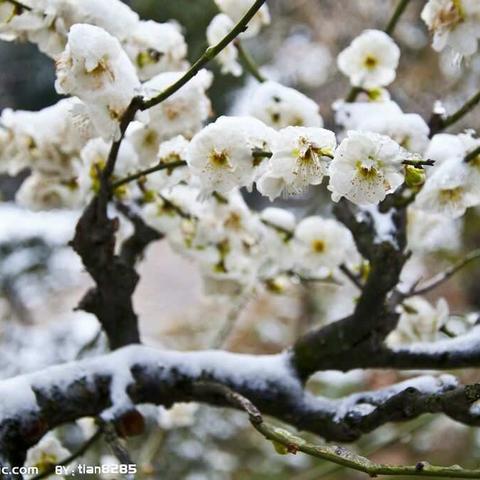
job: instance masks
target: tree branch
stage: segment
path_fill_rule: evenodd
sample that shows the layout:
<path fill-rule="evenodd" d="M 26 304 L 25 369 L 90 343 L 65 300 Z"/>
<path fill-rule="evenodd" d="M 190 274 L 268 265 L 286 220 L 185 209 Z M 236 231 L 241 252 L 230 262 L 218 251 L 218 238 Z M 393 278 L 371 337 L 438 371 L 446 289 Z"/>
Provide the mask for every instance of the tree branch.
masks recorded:
<path fill-rule="evenodd" d="M 399 0 L 398 4 L 396 8 L 385 29 L 385 34 L 386 32 L 389 36 L 393 34 L 396 26 L 400 18 L 409 4 L 410 0 Z"/>
<path fill-rule="evenodd" d="M 254 60 L 250 54 L 243 46 L 243 45 L 239 39 L 236 39 L 234 43 L 239 55 L 240 60 L 245 68 L 258 82 L 262 83 L 267 80 L 265 76 L 260 72 L 259 68 Z"/>
<path fill-rule="evenodd" d="M 422 284 L 410 292 L 403 296 L 408 297 L 415 295 L 422 295 L 434 289 L 446 281 L 454 275 L 463 268 L 475 260 L 480 259 L 480 249 L 476 249 L 469 253 L 462 259 L 453 265 L 449 268 L 435 276 L 426 282 Z"/>
<path fill-rule="evenodd" d="M 471 404 L 479 399 L 480 389 L 478 385 L 460 386 L 453 376 L 420 377 L 378 391 L 359 393 L 337 400 L 314 396 L 305 390 L 291 365 L 291 355 L 287 353 L 272 355 L 249 355 L 216 351 L 188 352 L 159 351 L 142 346 L 128 346 L 106 355 L 48 368 L 42 371 L 0 382 L 0 395 L 4 400 L 4 407 L 0 415 L 0 451 L 11 461 L 22 464 L 27 449 L 36 443 L 45 433 L 62 424 L 87 416 L 100 416 L 104 421 L 120 423 L 135 409 L 134 405 L 149 403 L 169 407 L 177 402 L 197 401 L 215 406 L 231 406 L 230 402 L 214 393 L 198 390 L 198 382 L 214 382 L 229 388 L 248 398 L 263 412 L 304 430 L 318 434 L 328 440 L 352 441 L 390 421 L 402 421 L 415 418 L 425 413 L 443 413 L 461 422 L 478 426 L 480 419 L 470 408 Z"/>
<path fill-rule="evenodd" d="M 299 374 L 304 379 L 321 368 L 333 358 L 351 358 L 352 351 L 366 351 L 370 352 L 379 348 L 388 334 L 397 326 L 399 315 L 389 300 L 389 295 L 398 283 L 402 269 L 408 257 L 405 252 L 406 240 L 406 209 L 391 208 L 386 215 L 390 215 L 392 230 L 388 239 L 378 238 L 375 219 L 369 211 L 357 210 L 347 201 L 342 200 L 335 207 L 334 212 L 339 220 L 351 231 L 359 251 L 370 263 L 370 271 L 367 279 L 361 290 L 361 294 L 358 300 L 353 314 L 343 319 L 307 333 L 297 341 L 293 347 L 293 361 Z M 376 215 L 382 215 L 379 211 Z"/>
<path fill-rule="evenodd" d="M 256 0 L 242 18 L 228 34 L 217 44 L 208 48 L 184 75 L 173 84 L 155 97 L 142 101 L 141 110 L 146 110 L 160 103 L 177 91 L 199 72 L 198 71 L 202 68 L 214 58 L 241 33 L 246 30 L 249 22 L 267 0 Z"/>
<path fill-rule="evenodd" d="M 464 161 L 468 163 L 480 156 L 480 146 L 470 152 L 465 156 Z"/>
<path fill-rule="evenodd" d="M 187 165 L 186 161 L 182 160 L 168 163 L 160 163 L 154 166 L 137 172 L 120 179 L 112 184 L 112 189 L 114 190 L 123 185 L 142 178 L 150 174 L 158 171 L 167 170 L 173 170 L 179 167 L 182 167 Z"/>
<path fill-rule="evenodd" d="M 247 28 L 247 24 L 266 0 L 257 0 L 232 30 L 216 45 L 209 48 L 181 78 L 154 98 L 145 100 L 140 97 L 134 97 L 121 118 L 120 125 L 120 136 L 112 144 L 105 167 L 101 172 L 99 193 L 86 208 L 77 225 L 75 235 L 71 245 L 81 258 L 85 267 L 96 283 L 96 287 L 90 290 L 80 302 L 79 308 L 96 315 L 105 331 L 112 349 L 140 341 L 137 317 L 134 311 L 131 299 L 139 279 L 135 267 L 120 256 L 115 255 L 115 235 L 118 225 L 118 220 L 108 218 L 107 207 L 112 191 L 110 183 L 125 132 L 139 110 L 145 110 L 160 103 L 172 95 L 190 80 L 198 71 L 241 33 Z"/>
<path fill-rule="evenodd" d="M 295 454 L 299 451 L 318 458 L 358 471 L 369 474 L 372 478 L 382 474 L 387 476 L 398 475 L 424 477 L 462 478 L 480 478 L 480 469 L 474 470 L 465 469 L 458 466 L 445 467 L 431 465 L 427 462 L 418 462 L 413 466 L 378 464 L 343 447 L 312 444 L 282 428 L 275 427 L 264 421 L 261 413 L 248 399 L 224 386 L 210 383 L 204 383 L 199 387 L 223 396 L 233 406 L 246 412 L 253 427 L 267 439 L 273 442 L 276 450 L 282 450 L 278 453 L 290 453 Z M 475 388 L 480 390 L 479 385 Z"/>
<path fill-rule="evenodd" d="M 51 465 L 43 471 L 37 475 L 31 478 L 31 480 L 41 480 L 50 476 L 55 473 L 55 466 L 66 466 L 70 464 L 75 460 L 80 457 L 90 449 L 90 447 L 94 445 L 100 437 L 102 433 L 101 430 L 99 430 L 94 434 L 73 453 L 62 461 L 55 465 Z"/>
<path fill-rule="evenodd" d="M 464 103 L 457 111 L 450 115 L 444 118 L 434 115 L 430 123 L 430 130 L 431 128 L 430 137 L 448 128 L 456 123 L 471 111 L 479 104 L 480 100 L 480 90 Z"/>

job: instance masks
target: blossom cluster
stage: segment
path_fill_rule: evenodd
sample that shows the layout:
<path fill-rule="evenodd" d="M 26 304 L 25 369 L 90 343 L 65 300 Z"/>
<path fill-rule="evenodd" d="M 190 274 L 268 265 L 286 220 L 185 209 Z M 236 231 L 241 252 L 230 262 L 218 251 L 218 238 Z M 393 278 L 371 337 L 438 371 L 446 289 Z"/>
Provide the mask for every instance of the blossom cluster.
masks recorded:
<path fill-rule="evenodd" d="M 0 119 L 0 172 L 13 175 L 30 170 L 16 197 L 18 203 L 31 209 L 82 208 L 99 190 L 102 171 L 107 163 L 112 141 L 122 139 L 111 182 L 116 199 L 131 203 L 148 224 L 162 232 L 176 251 L 198 263 L 207 287 L 216 292 L 230 294 L 263 286 L 277 292 L 300 280 L 337 281 L 346 269 L 360 274 L 364 264 L 349 230 L 327 213 L 298 219 L 289 210 L 272 206 L 256 213 L 247 205 L 241 190 L 255 190 L 272 201 L 324 186 L 334 202 L 344 199 L 356 205 L 359 212 L 379 216 L 376 207 L 395 191 L 408 200 L 408 245 L 415 256 L 457 245 L 462 216 L 468 208 L 480 205 L 480 155 L 465 161 L 480 145 L 480 140 L 472 130 L 458 134 L 435 133 L 419 114 L 404 112 L 386 90 L 395 79 L 401 51 L 390 35 L 378 30 L 365 30 L 340 53 L 337 60 L 338 70 L 349 79 L 354 95 L 331 104 L 336 125 L 326 128 L 317 102 L 300 91 L 270 79 L 254 86 L 238 115 L 214 117 L 208 93 L 214 75 L 203 68 L 165 100 L 137 114 L 121 138 L 120 123 L 134 96 L 152 100 L 182 78 L 189 66 L 186 60 L 187 49 L 179 24 L 143 21 L 121 1 L 25 0 L 25 8 L 5 0 L 0 3 L 0 39 L 29 41 L 56 61 L 56 91 L 68 97 L 38 112 L 3 110 Z M 463 55 L 471 55 L 477 48 L 480 12 L 474 0 L 428 0 L 421 16 L 434 33 L 434 49 L 448 45 Z M 216 0 L 220 13 L 213 18 L 205 33 L 208 44 L 216 45 L 230 32 L 252 4 L 249 0 Z M 223 73 L 242 75 L 238 45 L 230 43 L 216 56 Z M 266 4 L 260 8 L 238 41 L 257 35 L 271 20 Z M 432 313 L 418 300 L 418 310 Z M 435 161 L 434 166 L 422 167 L 426 159 Z M 134 175 L 147 168 L 149 175 Z M 136 181 L 121 181 L 132 174 Z"/>

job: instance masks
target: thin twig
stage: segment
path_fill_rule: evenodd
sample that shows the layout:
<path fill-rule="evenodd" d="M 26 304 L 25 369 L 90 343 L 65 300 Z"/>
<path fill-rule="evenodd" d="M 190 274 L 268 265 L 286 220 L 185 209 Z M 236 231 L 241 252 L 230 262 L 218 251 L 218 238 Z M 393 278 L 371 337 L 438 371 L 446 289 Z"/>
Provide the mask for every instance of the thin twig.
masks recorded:
<path fill-rule="evenodd" d="M 258 66 L 253 58 L 250 54 L 244 47 L 240 40 L 236 39 L 234 43 L 239 55 L 240 60 L 245 68 L 258 82 L 262 83 L 267 80 L 265 76 L 261 73 Z"/>
<path fill-rule="evenodd" d="M 274 230 L 283 235 L 285 241 L 288 241 L 292 239 L 294 235 L 294 231 L 285 228 L 266 220 L 261 220 L 262 223 L 268 227 Z"/>
<path fill-rule="evenodd" d="M 267 0 L 256 0 L 240 21 L 235 26 L 219 43 L 208 48 L 184 75 L 173 84 L 154 97 L 142 102 L 141 110 L 146 110 L 160 103 L 169 97 L 177 91 L 199 72 L 198 71 L 202 68 L 214 58 L 241 33 L 246 30 L 249 22 Z"/>
<path fill-rule="evenodd" d="M 435 466 L 423 461 L 411 466 L 378 464 L 343 447 L 337 446 L 318 445 L 308 442 L 302 438 L 292 434 L 286 429 L 275 427 L 265 422 L 258 408 L 245 397 L 223 385 L 212 382 L 197 382 L 196 388 L 222 396 L 232 405 L 246 412 L 253 427 L 267 439 L 273 442 L 277 446 L 283 447 L 283 453 L 290 453 L 295 454 L 299 451 L 357 471 L 363 472 L 373 477 L 380 475 L 390 476 L 397 475 L 425 477 L 469 478 L 480 478 L 480 469 L 472 470 L 464 469 L 457 465 L 449 467 Z"/>
<path fill-rule="evenodd" d="M 415 295 L 421 295 L 426 293 L 432 290 L 447 280 L 460 270 L 471 262 L 475 260 L 480 258 L 480 249 L 476 249 L 469 253 L 461 260 L 446 270 L 433 277 L 428 281 L 421 286 L 409 292 L 406 296 L 409 297 Z"/>
<path fill-rule="evenodd" d="M 284 447 L 286 453 L 296 454 L 298 451 L 358 471 L 365 473 L 372 477 L 381 475 L 388 476 L 402 475 L 406 476 L 448 478 L 480 478 L 480 469 L 471 470 L 463 468 L 457 465 L 447 467 L 431 465 L 427 462 L 420 461 L 415 465 L 398 465 L 378 464 L 341 446 L 334 446 L 318 445 L 308 442 L 284 429 L 272 426 L 264 422 L 258 423 L 251 422 L 255 429 L 269 440 Z"/>
<path fill-rule="evenodd" d="M 137 172 L 127 176 L 111 184 L 111 188 L 114 190 L 119 187 L 130 182 L 137 180 L 143 177 L 147 176 L 152 173 L 163 170 L 172 170 L 176 168 L 185 166 L 188 164 L 183 160 L 179 160 L 174 162 L 168 163 L 160 163 L 154 166 Z"/>
<path fill-rule="evenodd" d="M 102 433 L 101 430 L 97 430 L 97 432 L 90 437 L 82 446 L 68 457 L 63 460 L 55 465 L 51 465 L 43 471 L 37 475 L 31 478 L 31 480 L 40 480 L 45 478 L 55 473 L 56 466 L 66 466 L 72 463 L 76 459 L 84 454 L 100 437 Z"/>
<path fill-rule="evenodd" d="M 410 2 L 410 0 L 399 0 L 399 2 L 394 12 L 385 29 L 385 33 L 389 34 L 387 35 L 392 35 L 399 20 L 401 16 Z"/>
<path fill-rule="evenodd" d="M 28 6 L 17 0 L 8 0 L 8 2 L 17 7 L 24 10 L 28 11 L 32 11 L 32 8 Z"/>
<path fill-rule="evenodd" d="M 134 463 L 130 457 L 130 455 L 126 447 L 122 442 L 118 436 L 116 432 L 114 424 L 111 422 L 100 421 L 100 429 L 104 436 L 105 441 L 107 442 L 112 452 L 121 464 L 130 465 Z M 128 473 L 124 475 L 127 480 L 133 480 L 134 478 L 132 474 Z"/>
<path fill-rule="evenodd" d="M 113 173 L 116 161 L 126 130 L 135 117 L 136 113 L 140 110 L 144 111 L 162 102 L 175 93 L 199 72 L 198 71 L 202 68 L 214 58 L 241 33 L 246 30 L 248 23 L 266 1 L 267 0 L 257 0 L 230 32 L 217 44 L 206 49 L 199 59 L 195 62 L 187 72 L 175 82 L 157 95 L 147 100 L 141 97 L 134 97 L 124 113 L 120 122 L 120 136 L 112 145 L 106 164 L 101 177 L 101 194 L 107 197 L 109 179 Z"/>
<path fill-rule="evenodd" d="M 480 102 L 480 91 L 479 91 L 467 100 L 464 105 L 460 107 L 457 111 L 450 115 L 440 120 L 438 125 L 433 132 L 434 134 L 444 130 L 451 126 L 457 122 L 476 107 Z"/>
<path fill-rule="evenodd" d="M 363 290 L 363 285 L 358 276 L 349 269 L 347 265 L 343 264 L 338 268 L 347 276 L 347 277 L 359 290 Z"/>
<path fill-rule="evenodd" d="M 464 161 L 468 163 L 480 156 L 480 146 L 470 152 L 465 156 Z"/>
<path fill-rule="evenodd" d="M 434 166 L 435 164 L 435 160 L 428 159 L 426 160 L 403 160 L 402 163 L 403 165 L 407 165 L 419 167 L 428 166 Z"/>

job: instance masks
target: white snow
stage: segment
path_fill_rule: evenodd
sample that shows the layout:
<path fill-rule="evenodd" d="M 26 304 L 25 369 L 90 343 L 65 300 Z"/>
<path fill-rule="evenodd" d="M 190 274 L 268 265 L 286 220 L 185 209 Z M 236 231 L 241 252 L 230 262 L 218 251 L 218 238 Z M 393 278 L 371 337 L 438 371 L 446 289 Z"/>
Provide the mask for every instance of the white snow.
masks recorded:
<path fill-rule="evenodd" d="M 40 236 L 51 243 L 58 244 L 65 244 L 73 237 L 75 225 L 78 219 L 79 212 L 56 210 L 45 212 L 35 212 L 20 208 L 11 203 L 0 204 L 0 242 L 17 241 L 37 236 Z"/>
<path fill-rule="evenodd" d="M 370 205 L 366 206 L 362 206 L 359 210 L 358 217 L 358 221 L 365 221 L 367 214 L 371 217 L 373 221 L 376 234 L 374 241 L 375 244 L 386 242 L 390 243 L 396 247 L 398 246 L 395 236 L 396 228 L 392 218 L 394 211 L 390 210 L 386 213 L 381 213 L 376 205 Z"/>

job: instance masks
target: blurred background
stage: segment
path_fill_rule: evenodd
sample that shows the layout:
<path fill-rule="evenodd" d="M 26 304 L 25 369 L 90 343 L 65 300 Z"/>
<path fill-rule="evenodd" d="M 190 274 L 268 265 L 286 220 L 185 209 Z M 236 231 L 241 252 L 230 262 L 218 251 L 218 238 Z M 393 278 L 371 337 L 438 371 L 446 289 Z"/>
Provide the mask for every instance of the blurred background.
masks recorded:
<path fill-rule="evenodd" d="M 22 178 L 0 178 L 0 193 L 4 203 L 0 205 L 0 376 L 5 378 L 52 364 L 99 353 L 107 349 L 95 317 L 73 310 L 91 282 L 74 253 L 68 247 L 78 213 L 66 212 L 32 213 L 17 209 L 10 201 Z M 339 311 L 335 299 L 346 293 L 334 285 L 307 285 L 279 297 L 265 291 L 229 307 L 203 294 L 200 277 L 194 265 L 172 253 L 161 241 L 149 248 L 139 270 L 142 279 L 134 298 L 145 343 L 162 347 L 185 350 L 211 348 L 218 345 L 234 351 L 260 353 L 280 351 L 310 327 L 339 318 L 345 312 Z M 141 469 L 138 478 L 186 479 L 191 480 L 283 479 L 296 480 L 364 478 L 337 466 L 301 455 L 277 455 L 271 445 L 252 431 L 242 413 L 195 406 L 180 406 L 169 411 L 152 407 L 144 410 L 149 420 L 147 437 L 129 441 L 129 450 Z M 273 23 L 256 38 L 244 43 L 268 77 L 299 89 L 317 101 L 327 126 L 333 126 L 331 102 L 346 95 L 350 85 L 336 69 L 335 56 L 366 28 L 384 28 L 397 2 L 390 0 L 276 0 L 269 3 Z M 397 80 L 389 91 L 405 112 L 415 112 L 429 118 L 434 102 L 440 98 L 449 112 L 454 110 L 479 88 L 480 57 L 475 57 L 462 66 L 448 55 L 432 53 L 429 35 L 419 17 L 424 1 L 412 0 L 394 35 L 403 51 Z M 459 463 L 473 468 L 479 460 L 480 434 L 442 417 L 428 416 L 402 425 L 387 425 L 351 447 L 382 463 L 414 463 L 421 460 L 444 464 Z M 0 43 L 0 108 L 38 110 L 58 100 L 54 88 L 54 66 L 51 60 L 39 53 L 34 45 Z M 184 27 L 191 62 L 206 48 L 205 29 L 217 11 L 213 0 L 133 0 L 126 2 L 144 18 L 162 21 L 175 19 Z M 351 372 L 347 374 L 327 372 L 316 375 L 309 384 L 313 392 L 334 397 L 362 389 L 377 388 L 405 378 L 396 372 Z M 475 311 L 480 305 L 480 279 L 474 268 L 466 269 L 430 297 L 446 296 L 453 312 Z M 237 104 L 255 81 L 247 77 L 221 76 L 214 65 L 210 66 L 217 74 L 210 92 L 215 116 L 236 111 Z M 312 213 L 311 205 L 327 204 L 325 193 L 315 191 L 292 200 L 278 200 L 301 216 Z M 86 420 L 59 430 L 64 445 L 73 449 L 93 431 L 93 421 Z M 468 213 L 464 235 L 466 252 L 479 243 L 478 211 Z M 99 444 L 86 455 L 89 464 L 113 461 L 106 448 Z M 467 116 L 455 129 L 480 127 L 478 111 Z M 267 203 L 253 194 L 247 199 L 254 208 L 262 209 Z M 479 380 L 477 372 L 462 372 L 465 381 Z M 225 333 L 219 344 L 218 331 Z"/>

